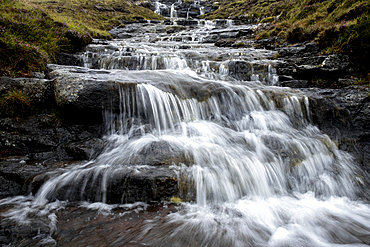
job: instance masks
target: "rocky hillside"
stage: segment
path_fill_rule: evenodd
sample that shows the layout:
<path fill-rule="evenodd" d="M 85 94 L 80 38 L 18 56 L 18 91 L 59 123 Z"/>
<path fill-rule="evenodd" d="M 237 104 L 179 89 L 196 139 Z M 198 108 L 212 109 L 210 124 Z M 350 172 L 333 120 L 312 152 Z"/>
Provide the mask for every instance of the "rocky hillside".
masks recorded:
<path fill-rule="evenodd" d="M 87 2 L 83 1 L 64 1 L 58 0 L 54 1 L 34 0 L 29 1 L 19 0 L 2 0 L 0 6 L 0 76 L 23 77 L 30 77 L 32 72 L 44 71 L 47 63 L 55 63 L 57 58 L 57 54 L 63 52 L 72 53 L 77 51 L 92 41 L 92 38 L 112 38 L 107 31 L 120 24 L 119 20 L 164 19 L 150 10 L 137 4 L 121 1 L 114 0 L 101 2 L 96 0 Z"/>
<path fill-rule="evenodd" d="M 333 0 L 300 0 L 296 1 L 290 0 L 244 0 L 234 1 L 224 0 L 217 3 L 219 9 L 204 16 L 208 19 L 225 19 L 229 18 L 236 20 L 252 17 L 261 23 L 271 23 L 265 31 L 260 33 L 257 38 L 261 39 L 275 37 L 282 37 L 282 42 L 286 41 L 290 43 L 307 42 L 315 41 L 320 44 L 322 53 L 349 53 L 353 58 L 353 62 L 362 70 L 365 75 L 370 72 L 370 67 L 368 62 L 370 46 L 370 21 L 369 17 L 370 9 L 370 2 L 366 0 L 345 0 L 341 1 Z"/>

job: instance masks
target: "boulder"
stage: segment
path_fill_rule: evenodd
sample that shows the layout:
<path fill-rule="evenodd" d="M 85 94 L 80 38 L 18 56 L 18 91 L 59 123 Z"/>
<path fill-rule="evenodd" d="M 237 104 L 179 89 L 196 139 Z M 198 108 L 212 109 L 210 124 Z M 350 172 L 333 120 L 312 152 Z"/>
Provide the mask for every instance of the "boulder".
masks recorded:
<path fill-rule="evenodd" d="M 60 53 L 59 53 L 57 57 L 57 64 L 62 65 L 80 66 L 83 66 L 83 58 L 80 56 L 76 54 Z"/>
<path fill-rule="evenodd" d="M 24 195 L 28 193 L 28 185 L 32 178 L 37 175 L 46 172 L 51 169 L 42 164 L 37 162 L 31 161 L 28 156 L 12 156 L 0 161 L 0 196 L 1 198 L 9 196 Z"/>
<path fill-rule="evenodd" d="M 105 146 L 105 142 L 102 140 L 98 138 L 93 138 L 86 140 L 77 142 L 67 143 L 64 148 L 67 154 L 75 160 L 89 160 L 94 159 L 103 151 Z"/>
<path fill-rule="evenodd" d="M 55 105 L 53 86 L 54 88 L 54 82 L 51 80 L 35 78 L 18 78 L 0 77 L 0 97 L 13 90 L 21 91 L 24 95 L 28 96 L 31 101 L 32 105 L 38 108 L 43 109 L 49 109 Z"/>
<path fill-rule="evenodd" d="M 118 85 L 112 78 L 105 75 L 112 73 L 110 71 L 100 70 L 91 70 L 86 68 L 67 66 L 49 65 L 49 77 L 54 80 L 54 90 L 56 103 L 59 108 L 67 117 L 86 121 L 101 122 L 102 115 L 102 111 L 111 100 L 119 99 Z"/>
<path fill-rule="evenodd" d="M 362 86 L 351 86 L 340 89 L 302 89 L 309 97 L 310 110 L 312 115 L 312 122 L 316 125 L 325 133 L 329 135 L 337 144 L 340 149 L 350 152 L 354 157 L 356 161 L 362 165 L 370 172 L 370 165 L 369 153 L 370 143 L 370 89 Z"/>
<path fill-rule="evenodd" d="M 233 60 L 228 63 L 229 67 L 229 75 L 236 79 L 241 80 L 249 80 L 251 75 L 252 75 L 252 68 L 251 64 L 243 60 Z"/>
<path fill-rule="evenodd" d="M 278 58 L 277 73 L 280 75 L 287 75 L 299 80 L 305 80 L 309 81 L 308 87 L 312 85 L 314 81 L 322 81 L 323 86 L 328 87 L 333 83 L 338 81 L 341 78 L 349 74 L 352 74 L 354 71 L 350 64 L 350 59 L 348 55 L 341 54 L 319 55 L 320 47 L 314 43 L 308 44 L 299 44 L 294 46 L 279 48 Z"/>
<path fill-rule="evenodd" d="M 0 153 L 5 156 L 19 154 L 27 154 L 32 158 L 39 160 L 53 160 L 70 159 L 61 146 L 67 143 L 83 141 L 102 136 L 103 130 L 101 123 L 91 124 L 70 125 L 59 122 L 56 115 L 57 113 L 53 114 L 43 114 L 26 117 L 21 119 L 13 118 L 4 118 L 0 119 Z"/>
<path fill-rule="evenodd" d="M 137 167 L 111 166 L 104 169 L 98 167 L 95 169 L 86 169 L 80 172 L 77 178 L 66 177 L 71 180 L 66 183 L 61 181 L 56 181 L 57 184 L 60 183 L 57 190 L 50 194 L 47 198 L 50 201 L 60 200 L 77 201 L 99 202 L 103 201 L 109 204 L 121 204 L 139 202 L 137 201 L 148 203 L 153 202 L 170 201 L 171 198 L 179 195 L 178 177 L 175 171 L 166 167 Z M 30 188 L 35 194 L 41 185 L 50 179 L 50 175 L 45 173 L 34 177 Z"/>

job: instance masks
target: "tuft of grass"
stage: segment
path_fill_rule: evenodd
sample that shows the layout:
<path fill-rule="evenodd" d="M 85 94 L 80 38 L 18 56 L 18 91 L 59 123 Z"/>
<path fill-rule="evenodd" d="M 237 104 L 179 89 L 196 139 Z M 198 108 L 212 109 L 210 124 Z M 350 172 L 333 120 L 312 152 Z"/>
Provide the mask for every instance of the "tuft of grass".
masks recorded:
<path fill-rule="evenodd" d="M 14 89 L 7 92 L 0 101 L 0 116 L 3 117 L 12 117 L 29 115 L 32 111 L 33 109 L 30 98 L 21 91 L 21 90 Z"/>

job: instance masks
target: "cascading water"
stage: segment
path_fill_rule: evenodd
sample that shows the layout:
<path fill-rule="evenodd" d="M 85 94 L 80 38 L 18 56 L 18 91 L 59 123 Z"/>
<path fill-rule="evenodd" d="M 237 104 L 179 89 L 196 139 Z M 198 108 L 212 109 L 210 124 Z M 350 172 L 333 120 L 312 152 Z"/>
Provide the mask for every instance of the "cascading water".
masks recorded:
<path fill-rule="evenodd" d="M 175 9 L 175 4 L 172 4 L 171 6 L 170 17 L 173 18 L 177 18 L 177 11 Z"/>
<path fill-rule="evenodd" d="M 132 40 L 122 41 L 116 40 L 108 43 L 112 50 L 103 49 L 96 51 L 96 46 L 88 47 L 85 56 L 85 66 L 97 63 L 88 58 L 95 58 L 100 69 L 125 70 L 142 70 L 123 73 L 132 83 L 119 85 L 120 103 L 104 112 L 107 130 L 105 151 L 94 160 L 62 169 L 48 175 L 51 179 L 47 180 L 34 197 L 12 200 L 22 205 L 4 215 L 25 224 L 28 214 L 34 214 L 38 207 L 42 207 L 45 216 L 61 200 L 99 202 L 107 203 L 116 181 L 124 181 L 127 175 L 161 172 L 168 169 L 176 174 L 179 187 L 178 197 L 187 202 L 182 203 L 177 212 L 147 221 L 135 241 L 150 246 L 364 246 L 370 245 L 370 206 L 359 200 L 361 176 L 350 155 L 338 149 L 332 140 L 311 124 L 308 99 L 302 93 L 290 89 L 268 86 L 279 84 L 272 63 L 267 63 L 262 60 L 271 54 L 265 50 L 217 48 L 207 44 L 189 43 L 192 49 L 178 50 L 179 42 L 170 41 L 154 44 Z M 248 77 L 238 80 L 232 72 L 235 64 L 243 65 Z M 109 245 L 114 246 L 130 245 L 125 238 L 117 236 Z M 53 230 L 56 223 L 55 214 L 49 213 Z M 128 196 L 121 193 L 118 202 L 125 203 Z M 155 159 L 148 158 L 152 153 L 156 153 Z M 255 64 L 258 57 L 261 62 L 259 67 Z M 3 200 L 0 204 L 9 203 Z"/>

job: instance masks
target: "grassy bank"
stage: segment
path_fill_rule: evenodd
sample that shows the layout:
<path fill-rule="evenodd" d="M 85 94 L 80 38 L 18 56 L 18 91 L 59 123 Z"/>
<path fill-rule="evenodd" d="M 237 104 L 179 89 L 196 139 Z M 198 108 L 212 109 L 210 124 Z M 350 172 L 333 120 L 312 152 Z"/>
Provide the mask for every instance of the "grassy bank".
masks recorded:
<path fill-rule="evenodd" d="M 284 42 L 295 43 L 309 41 L 314 41 L 321 45 L 324 53 L 339 52 L 350 53 L 354 59 L 353 61 L 365 74 L 370 73 L 370 66 L 368 62 L 370 55 L 370 0 L 271 0 L 240 0 L 236 1 L 222 0 L 219 3 L 219 9 L 204 16 L 209 19 L 249 16 L 253 18 L 259 18 L 261 22 L 270 22 L 271 24 L 268 29 L 258 35 L 259 39 L 278 36 L 283 38 Z"/>
<path fill-rule="evenodd" d="M 111 0 L 102 1 L 92 0 L 88 1 L 74 0 L 69 1 L 59 0 L 48 1 L 44 0 L 0 0 L 0 76 L 23 77 L 28 77 L 32 72 L 43 71 L 47 63 L 52 63 L 56 61 L 56 55 L 61 52 L 71 53 L 79 50 L 84 46 L 92 41 L 93 38 L 110 38 L 108 31 L 114 26 L 120 25 L 119 20 L 154 19 L 161 19 L 162 17 L 147 9 L 125 1 Z"/>

